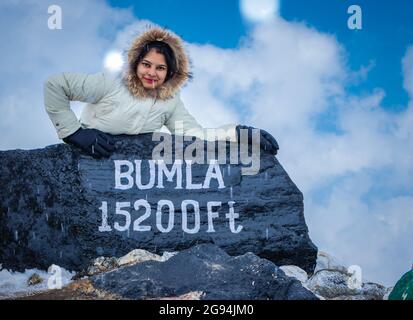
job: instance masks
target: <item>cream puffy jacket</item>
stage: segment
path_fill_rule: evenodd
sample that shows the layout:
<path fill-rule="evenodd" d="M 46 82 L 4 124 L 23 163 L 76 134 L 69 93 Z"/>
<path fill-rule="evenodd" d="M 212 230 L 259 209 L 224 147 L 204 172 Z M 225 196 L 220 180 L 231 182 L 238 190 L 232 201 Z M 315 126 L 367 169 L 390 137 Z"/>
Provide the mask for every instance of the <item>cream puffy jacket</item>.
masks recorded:
<path fill-rule="evenodd" d="M 236 141 L 236 134 L 235 125 L 229 125 L 216 128 L 206 134 L 206 129 L 202 128 L 185 107 L 179 95 L 179 88 L 187 81 L 189 74 L 187 57 L 183 49 L 180 38 L 166 30 L 157 28 L 151 28 L 136 39 L 128 53 L 130 67 L 124 78 L 117 77 L 103 73 L 92 74 L 74 73 L 61 73 L 46 80 L 44 86 L 44 102 L 46 110 L 58 134 L 58 137 L 62 139 L 72 134 L 80 128 L 94 128 L 110 134 L 138 134 L 158 131 L 164 124 L 173 134 L 196 136 L 208 140 L 225 140 Z M 175 55 L 178 71 L 172 78 L 154 90 L 146 90 L 142 85 L 131 65 L 144 44 L 153 40 L 164 41 L 170 45 Z M 78 101 L 87 102 L 79 120 L 70 108 L 70 101 Z"/>

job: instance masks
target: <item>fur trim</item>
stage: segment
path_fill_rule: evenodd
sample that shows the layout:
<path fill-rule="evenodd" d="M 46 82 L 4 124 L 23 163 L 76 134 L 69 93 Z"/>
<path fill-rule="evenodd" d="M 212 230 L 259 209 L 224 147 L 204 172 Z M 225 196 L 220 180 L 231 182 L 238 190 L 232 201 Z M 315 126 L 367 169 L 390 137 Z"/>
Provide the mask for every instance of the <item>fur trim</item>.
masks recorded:
<path fill-rule="evenodd" d="M 189 67 L 189 60 L 184 50 L 181 38 L 167 30 L 156 27 L 146 31 L 136 38 L 132 44 L 128 52 L 128 60 L 129 66 L 124 78 L 125 85 L 134 96 L 142 98 L 154 97 L 161 100 L 166 100 L 172 98 L 182 85 L 190 78 Z M 174 53 L 177 67 L 177 72 L 172 77 L 172 78 L 165 82 L 159 87 L 155 89 L 148 89 L 144 88 L 136 73 L 136 70 L 133 70 L 131 65 L 133 61 L 139 54 L 142 47 L 147 43 L 153 41 L 162 41 L 168 44 Z"/>

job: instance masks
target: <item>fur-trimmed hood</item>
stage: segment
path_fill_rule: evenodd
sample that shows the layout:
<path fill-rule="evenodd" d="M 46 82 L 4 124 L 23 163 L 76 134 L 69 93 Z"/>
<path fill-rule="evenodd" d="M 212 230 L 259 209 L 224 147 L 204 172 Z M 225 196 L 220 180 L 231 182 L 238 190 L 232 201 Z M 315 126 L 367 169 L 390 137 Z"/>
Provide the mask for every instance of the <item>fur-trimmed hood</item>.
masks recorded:
<path fill-rule="evenodd" d="M 172 98 L 182 85 L 190 78 L 189 65 L 189 59 L 185 52 L 181 38 L 166 29 L 155 27 L 147 30 L 137 37 L 133 42 L 128 52 L 128 64 L 126 73 L 124 79 L 125 84 L 131 93 L 133 95 L 140 98 L 154 97 L 161 100 L 166 100 Z M 144 45 L 153 41 L 162 41 L 168 44 L 174 53 L 176 61 L 177 71 L 169 80 L 165 82 L 159 87 L 153 90 L 145 89 L 132 66 L 131 65 L 134 59 L 138 56 Z"/>

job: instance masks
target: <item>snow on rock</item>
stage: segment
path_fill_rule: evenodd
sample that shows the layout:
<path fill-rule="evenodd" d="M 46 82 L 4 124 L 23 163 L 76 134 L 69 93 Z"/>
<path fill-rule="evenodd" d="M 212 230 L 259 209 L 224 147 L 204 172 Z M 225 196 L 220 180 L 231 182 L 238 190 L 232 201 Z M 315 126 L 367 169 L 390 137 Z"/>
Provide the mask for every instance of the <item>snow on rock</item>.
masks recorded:
<path fill-rule="evenodd" d="M 140 249 L 135 249 L 130 252 L 124 256 L 120 257 L 118 261 L 119 266 L 128 265 L 142 262 L 151 260 L 160 261 L 162 262 L 167 260 L 171 257 L 177 253 L 175 252 L 164 252 L 162 256 L 155 254 L 152 253 L 148 251 Z"/>
<path fill-rule="evenodd" d="M 363 283 L 355 284 L 350 274 L 341 270 L 324 269 L 317 272 L 305 283 L 306 287 L 314 293 L 330 300 L 382 300 L 387 291 L 386 287 L 375 283 Z"/>
<path fill-rule="evenodd" d="M 300 281 L 300 282 L 304 284 L 308 280 L 308 276 L 306 272 L 302 269 L 296 266 L 291 265 L 287 265 L 285 266 L 281 266 L 280 269 L 289 277 L 293 277 Z"/>
<path fill-rule="evenodd" d="M 124 266 L 140 263 L 151 260 L 163 262 L 168 260 L 171 257 L 178 253 L 176 252 L 169 252 L 165 251 L 162 256 L 152 253 L 146 250 L 140 249 L 134 249 L 125 255 L 119 258 L 113 257 L 105 257 L 101 256 L 93 260 L 93 261 L 86 269 L 79 272 L 75 275 L 73 279 L 76 280 L 86 277 L 91 277 L 91 276 L 110 271 L 118 268 Z"/>

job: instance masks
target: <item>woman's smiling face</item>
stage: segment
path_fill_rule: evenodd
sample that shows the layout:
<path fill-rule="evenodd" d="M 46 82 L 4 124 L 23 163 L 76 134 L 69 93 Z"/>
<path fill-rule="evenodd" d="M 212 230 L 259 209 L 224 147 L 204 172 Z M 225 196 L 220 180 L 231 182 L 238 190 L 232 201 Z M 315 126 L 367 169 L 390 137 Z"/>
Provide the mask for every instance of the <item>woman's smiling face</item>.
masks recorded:
<path fill-rule="evenodd" d="M 163 54 L 159 53 L 154 49 L 151 49 L 145 56 L 138 64 L 136 72 L 138 77 L 142 83 L 143 87 L 147 89 L 155 89 L 162 85 L 165 81 L 167 74 L 167 64 L 165 58 Z"/>

